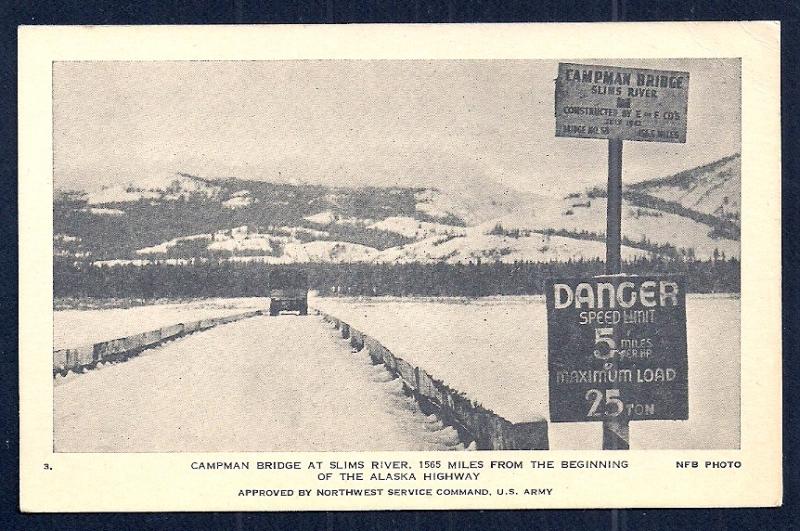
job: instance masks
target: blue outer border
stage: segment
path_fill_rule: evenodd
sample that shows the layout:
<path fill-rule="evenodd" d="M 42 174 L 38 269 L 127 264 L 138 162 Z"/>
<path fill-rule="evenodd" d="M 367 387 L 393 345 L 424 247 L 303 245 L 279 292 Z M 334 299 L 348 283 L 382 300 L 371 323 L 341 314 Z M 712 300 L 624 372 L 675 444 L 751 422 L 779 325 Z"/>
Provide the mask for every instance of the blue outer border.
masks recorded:
<path fill-rule="evenodd" d="M 697 1 L 619 0 L 584 2 L 569 0 L 386 0 L 382 1 L 334 0 L 263 1 L 259 0 L 143 0 L 139 2 L 100 0 L 4 1 L 0 7 L 2 31 L 0 116 L 2 120 L 0 151 L 0 306 L 4 314 L 0 339 L 0 402 L 3 408 L 0 418 L 0 475 L 3 505 L 0 520 L 0 529 L 32 531 L 42 529 L 186 530 L 209 529 L 432 529 L 451 531 L 498 529 L 601 529 L 624 530 L 701 529 L 789 529 L 798 523 L 790 518 L 792 506 L 776 509 L 702 510 L 397 512 L 340 513 L 165 513 L 76 515 L 20 515 L 18 489 L 17 254 L 16 27 L 21 24 L 171 24 L 381 22 L 486 22 L 611 21 L 612 10 L 624 21 L 677 20 L 737 20 L 766 19 L 782 21 L 783 180 L 784 350 L 789 355 L 784 366 L 784 400 L 798 394 L 797 375 L 797 319 L 800 288 L 794 266 L 800 260 L 795 229 L 799 224 L 800 188 L 797 139 L 800 135 L 800 96 L 797 89 L 800 67 L 796 51 L 800 49 L 800 2 L 788 0 L 719 0 Z M 785 504 L 798 499 L 797 476 L 798 413 L 796 405 L 784 408 Z"/>

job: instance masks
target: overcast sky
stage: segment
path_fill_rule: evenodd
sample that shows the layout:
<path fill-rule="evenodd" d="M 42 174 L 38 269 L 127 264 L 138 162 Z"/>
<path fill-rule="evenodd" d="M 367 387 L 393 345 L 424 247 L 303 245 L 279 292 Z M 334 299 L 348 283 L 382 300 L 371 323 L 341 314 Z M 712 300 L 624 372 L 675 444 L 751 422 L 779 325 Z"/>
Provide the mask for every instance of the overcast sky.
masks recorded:
<path fill-rule="evenodd" d="M 605 183 L 607 144 L 604 140 L 556 138 L 553 111 L 557 61 L 335 61 L 139 62 L 61 62 L 54 65 L 54 114 L 55 186 L 61 188 L 88 189 L 181 171 L 205 177 L 232 177 L 339 185 L 433 185 L 451 180 L 492 181 L 525 191 L 552 194 Z M 671 174 L 740 151 L 740 72 L 738 60 L 581 60 L 574 62 L 688 71 L 690 75 L 688 138 L 686 144 L 626 142 L 624 150 L 624 181 L 629 182 Z"/>

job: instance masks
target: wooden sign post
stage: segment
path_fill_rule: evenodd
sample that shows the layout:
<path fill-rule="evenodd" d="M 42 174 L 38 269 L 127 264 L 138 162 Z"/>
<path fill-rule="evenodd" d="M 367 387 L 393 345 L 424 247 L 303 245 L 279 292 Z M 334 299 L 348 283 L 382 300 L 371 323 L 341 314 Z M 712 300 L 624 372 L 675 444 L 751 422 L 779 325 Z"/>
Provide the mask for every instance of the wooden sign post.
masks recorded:
<path fill-rule="evenodd" d="M 565 63 L 560 62 L 555 94 L 556 137 L 608 139 L 608 172 L 605 276 L 621 275 L 622 211 L 622 154 L 623 140 L 686 143 L 689 73 L 683 72 Z M 618 388 L 600 390 L 598 386 L 587 390 L 585 396 L 594 400 L 587 419 L 577 417 L 572 399 L 558 394 L 557 384 L 572 381 L 565 364 L 573 363 L 580 364 L 580 360 L 563 360 L 553 351 L 560 349 L 550 336 L 555 334 L 553 324 L 559 318 L 559 308 L 554 304 L 556 284 L 552 282 L 548 288 L 549 362 L 551 370 L 551 420 L 567 422 L 598 420 L 603 421 L 603 448 L 612 450 L 629 449 L 629 422 L 635 409 L 625 412 L 625 407 L 632 405 L 620 398 Z M 575 370 L 574 373 L 624 374 L 633 374 L 634 369 L 621 368 L 622 350 L 616 347 L 632 340 L 621 337 L 623 328 L 619 326 L 595 328 L 596 341 L 613 345 L 601 368 Z M 681 405 L 665 399 L 666 408 L 673 412 L 654 414 L 659 418 L 684 418 Z M 670 367 L 685 383 L 686 373 L 678 359 L 679 368 Z M 614 405 L 610 411 L 598 409 L 602 401 Z M 685 359 L 685 307 L 683 313 L 683 355 Z M 585 346 L 578 337 L 574 347 L 580 351 Z M 602 308 L 601 289 L 598 284 L 596 295 Z M 680 347 L 679 339 L 676 344 L 664 343 L 667 348 Z M 683 387 L 679 386 L 676 394 L 685 395 Z M 656 404 L 635 404 L 646 409 Z M 678 402 L 689 400 L 684 396 L 678 396 Z M 645 370 L 666 370 L 663 366 Z M 581 329 L 574 329 L 575 334 L 581 336 Z M 573 409 L 566 413 L 558 408 Z M 669 323 L 680 328 L 680 323 Z"/>
<path fill-rule="evenodd" d="M 608 146 L 607 216 L 606 244 L 606 253 L 605 274 L 614 275 L 621 273 L 622 174 L 622 163 L 623 139 L 608 139 Z M 616 450 L 622 450 L 629 449 L 629 425 L 627 417 L 613 417 L 603 422 L 603 449 Z"/>

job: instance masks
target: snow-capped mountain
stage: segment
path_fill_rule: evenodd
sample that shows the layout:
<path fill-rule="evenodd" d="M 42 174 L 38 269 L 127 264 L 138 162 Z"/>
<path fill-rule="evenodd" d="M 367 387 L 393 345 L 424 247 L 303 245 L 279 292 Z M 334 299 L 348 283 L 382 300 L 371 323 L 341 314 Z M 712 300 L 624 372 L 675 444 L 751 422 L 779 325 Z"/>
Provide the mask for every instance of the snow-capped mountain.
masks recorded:
<path fill-rule="evenodd" d="M 104 263 L 142 263 L 148 260 L 178 260 L 201 257 L 250 262 L 283 263 L 308 262 L 361 262 L 382 263 L 427 262 L 557 261 L 603 258 L 606 215 L 605 190 L 576 190 L 556 198 L 521 193 L 494 182 L 479 187 L 463 181 L 446 189 L 388 187 L 346 188 L 226 179 L 207 179 L 180 173 L 87 193 L 60 193 L 54 203 L 55 255 Z M 626 187 L 623 196 L 623 257 L 660 255 L 681 259 L 739 255 L 740 158 L 738 154 L 675 175 L 647 180 Z"/>
<path fill-rule="evenodd" d="M 645 181 L 629 186 L 628 191 L 642 193 L 669 202 L 678 204 L 687 209 L 717 217 L 724 220 L 729 220 L 738 225 L 740 220 L 741 172 L 741 158 L 738 153 L 706 165 L 690 169 L 668 177 Z"/>
<path fill-rule="evenodd" d="M 133 202 L 143 200 L 176 200 L 190 198 L 198 195 L 206 198 L 215 198 L 222 190 L 221 186 L 205 179 L 182 173 L 177 173 L 170 175 L 161 175 L 144 179 L 140 182 L 105 187 L 97 191 L 86 193 L 85 198 L 88 205 L 96 205 Z"/>

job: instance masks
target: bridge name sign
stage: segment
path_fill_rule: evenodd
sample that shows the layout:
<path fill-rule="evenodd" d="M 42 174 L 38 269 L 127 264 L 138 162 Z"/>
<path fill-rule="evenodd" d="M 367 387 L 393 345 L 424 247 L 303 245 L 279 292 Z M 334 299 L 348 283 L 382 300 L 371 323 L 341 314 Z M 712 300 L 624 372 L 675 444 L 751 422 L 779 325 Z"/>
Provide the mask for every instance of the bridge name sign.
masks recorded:
<path fill-rule="evenodd" d="M 556 80 L 555 101 L 556 137 L 570 137 L 680 143 L 686 143 L 689 79 L 689 74 L 684 72 L 564 63 L 560 63 Z"/>

